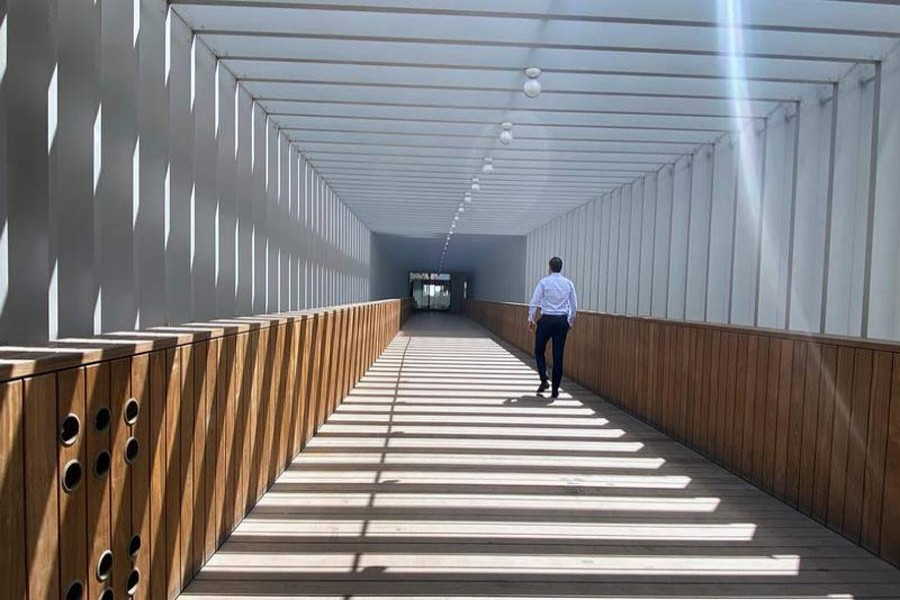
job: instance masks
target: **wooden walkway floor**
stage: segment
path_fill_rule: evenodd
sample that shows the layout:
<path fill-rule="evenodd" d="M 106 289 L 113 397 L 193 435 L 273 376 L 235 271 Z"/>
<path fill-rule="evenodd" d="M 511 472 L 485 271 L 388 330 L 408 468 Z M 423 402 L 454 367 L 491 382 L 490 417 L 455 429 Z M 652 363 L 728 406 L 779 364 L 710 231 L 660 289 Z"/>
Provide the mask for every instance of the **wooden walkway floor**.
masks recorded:
<path fill-rule="evenodd" d="M 535 397 L 536 376 L 525 356 L 506 349 L 480 328 L 461 318 L 430 315 L 414 317 L 358 386 L 182 595 L 182 599 L 336 598 L 769 598 L 900 598 L 900 571 L 584 390 L 565 381 L 562 397 L 555 401 Z"/>

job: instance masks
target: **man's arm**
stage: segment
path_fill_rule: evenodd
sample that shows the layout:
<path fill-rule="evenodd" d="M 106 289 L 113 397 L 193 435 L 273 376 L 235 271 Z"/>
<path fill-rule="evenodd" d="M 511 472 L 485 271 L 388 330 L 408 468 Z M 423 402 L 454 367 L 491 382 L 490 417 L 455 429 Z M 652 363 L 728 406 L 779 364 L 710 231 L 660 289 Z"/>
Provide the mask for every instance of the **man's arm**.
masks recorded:
<path fill-rule="evenodd" d="M 571 288 L 568 300 L 569 307 L 568 322 L 570 329 L 574 324 L 576 315 L 577 307 L 577 298 L 574 283 Z"/>
<path fill-rule="evenodd" d="M 535 289 L 530 302 L 529 303 L 529 308 L 528 319 L 529 323 L 533 323 L 535 315 L 536 310 L 539 306 L 543 295 L 543 290 L 542 281 L 539 281 Z"/>

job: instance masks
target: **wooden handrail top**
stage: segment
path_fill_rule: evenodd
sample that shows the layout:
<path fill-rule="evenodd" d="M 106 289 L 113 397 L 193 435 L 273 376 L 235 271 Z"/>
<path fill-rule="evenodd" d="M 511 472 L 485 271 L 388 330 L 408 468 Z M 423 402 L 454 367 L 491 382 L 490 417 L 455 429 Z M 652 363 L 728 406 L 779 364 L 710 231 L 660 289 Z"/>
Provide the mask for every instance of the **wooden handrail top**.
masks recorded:
<path fill-rule="evenodd" d="M 152 327 L 145 330 L 112 332 L 88 338 L 66 338 L 37 345 L 0 346 L 0 383 L 11 380 L 154 351 L 271 327 L 356 307 L 388 303 L 396 300 L 380 300 L 364 303 L 348 304 L 261 315 L 217 319 L 206 322 L 193 322 L 180 325 Z"/>
<path fill-rule="evenodd" d="M 812 343 L 868 349 L 877 351 L 900 352 L 900 342 L 873 338 L 861 338 L 828 334 L 809 333 L 795 330 L 787 330 L 739 325 L 714 323 L 686 320 L 667 319 L 656 317 L 640 315 L 626 315 L 594 311 L 579 310 L 578 314 L 588 314 L 618 319 L 637 320 L 646 323 L 656 323 L 666 325 L 678 325 L 725 332 L 749 334 Z M 529 306 L 525 303 L 505 302 L 472 299 L 467 302 L 508 306 L 513 306 L 525 309 Z"/>

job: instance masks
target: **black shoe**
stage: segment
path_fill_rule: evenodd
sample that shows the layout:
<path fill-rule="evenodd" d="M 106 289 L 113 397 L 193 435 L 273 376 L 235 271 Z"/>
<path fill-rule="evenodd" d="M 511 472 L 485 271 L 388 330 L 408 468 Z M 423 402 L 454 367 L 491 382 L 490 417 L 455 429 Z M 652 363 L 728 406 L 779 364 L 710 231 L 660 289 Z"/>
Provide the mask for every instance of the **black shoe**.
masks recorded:
<path fill-rule="evenodd" d="M 551 393 L 551 397 L 555 399 L 559 397 L 559 391 L 557 390 L 553 390 Z"/>
<path fill-rule="evenodd" d="M 538 388 L 536 393 L 537 395 L 541 395 L 549 389 L 549 385 L 546 383 L 541 383 Z"/>

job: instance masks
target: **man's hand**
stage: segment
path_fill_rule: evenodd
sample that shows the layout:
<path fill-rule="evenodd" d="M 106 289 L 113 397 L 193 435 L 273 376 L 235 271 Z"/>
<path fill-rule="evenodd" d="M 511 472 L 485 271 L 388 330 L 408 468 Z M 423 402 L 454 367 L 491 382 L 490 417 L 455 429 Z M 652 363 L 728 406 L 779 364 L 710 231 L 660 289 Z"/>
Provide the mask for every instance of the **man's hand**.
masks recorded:
<path fill-rule="evenodd" d="M 536 326 L 534 322 L 533 321 L 529 321 L 528 324 L 528 331 L 534 333 L 536 329 Z"/>

